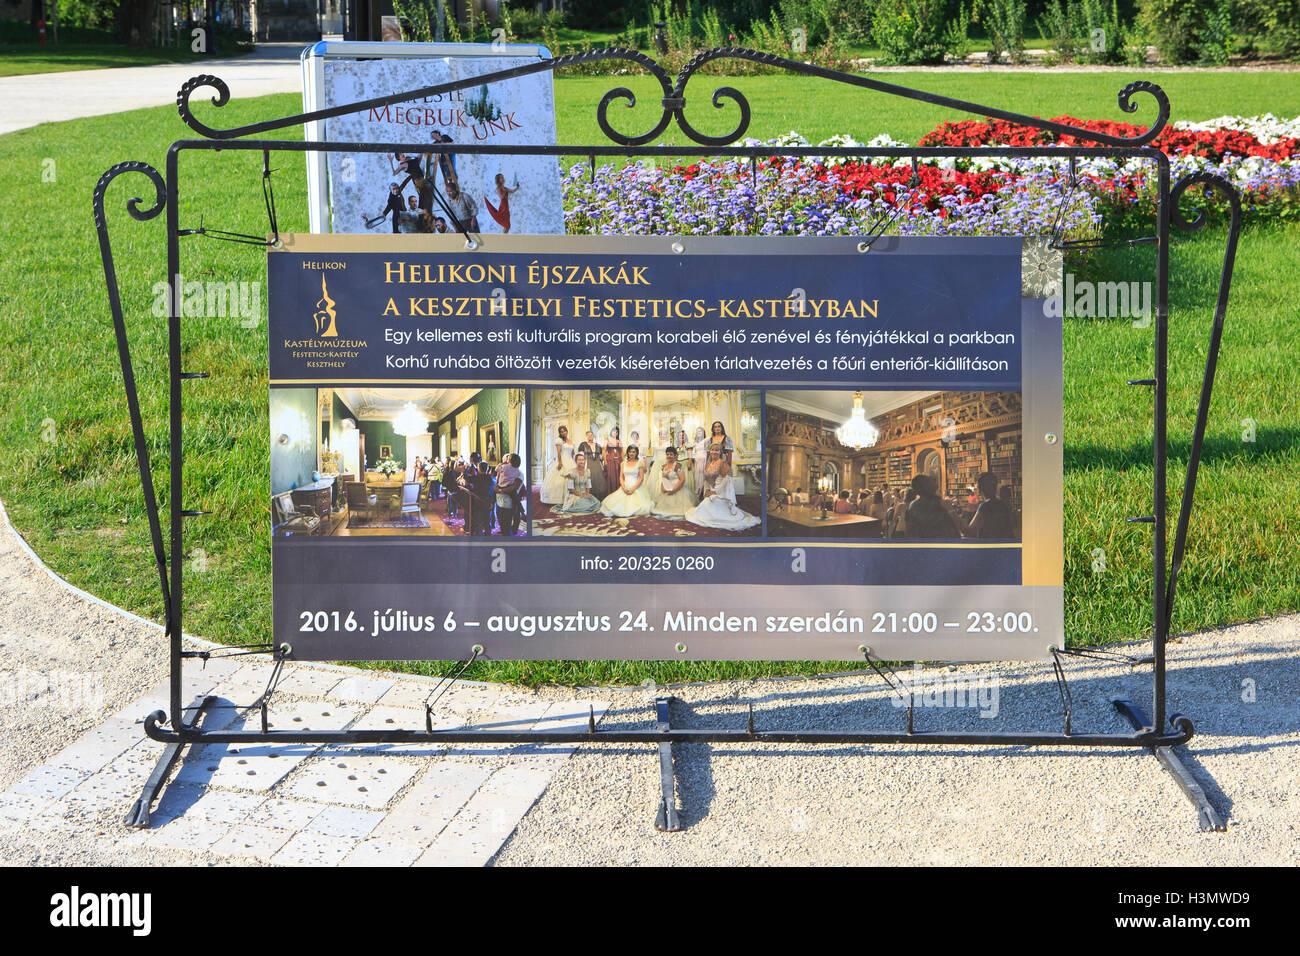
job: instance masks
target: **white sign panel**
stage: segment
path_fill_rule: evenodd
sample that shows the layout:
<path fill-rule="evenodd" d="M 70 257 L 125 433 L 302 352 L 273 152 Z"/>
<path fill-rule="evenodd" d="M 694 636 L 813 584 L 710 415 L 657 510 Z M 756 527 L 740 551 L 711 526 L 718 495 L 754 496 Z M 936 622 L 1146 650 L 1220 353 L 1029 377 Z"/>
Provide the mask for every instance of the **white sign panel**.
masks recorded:
<path fill-rule="evenodd" d="M 445 155 L 419 150 L 408 153 L 332 153 L 315 167 L 314 200 L 328 199 L 328 218 L 313 209 L 313 230 L 341 233 L 418 233 L 467 231 L 485 234 L 561 234 L 564 230 L 559 161 L 554 157 L 495 155 Z M 549 71 L 345 115 L 312 125 L 307 138 L 338 142 L 480 145 L 554 145 L 556 141 L 553 87 Z M 333 107 L 409 90 L 462 80 L 537 62 L 536 54 L 474 55 L 491 47 L 465 44 L 364 44 L 383 53 L 374 59 L 343 55 L 358 44 L 318 44 L 304 59 L 308 109 Z M 318 47 L 327 47 L 329 54 L 313 65 Z M 327 184 L 320 182 L 323 166 L 328 170 Z"/>

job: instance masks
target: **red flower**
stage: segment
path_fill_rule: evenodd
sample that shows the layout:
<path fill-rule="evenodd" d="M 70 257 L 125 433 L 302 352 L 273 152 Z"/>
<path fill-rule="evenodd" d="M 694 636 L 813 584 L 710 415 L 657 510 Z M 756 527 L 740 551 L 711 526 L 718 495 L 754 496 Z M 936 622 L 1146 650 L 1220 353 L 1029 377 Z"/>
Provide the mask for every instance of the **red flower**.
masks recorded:
<path fill-rule="evenodd" d="M 1152 144 L 1169 155 L 1197 155 L 1219 163 L 1227 154 L 1262 157 L 1276 161 L 1300 156 L 1300 139 L 1289 137 L 1267 145 L 1245 131 L 1223 128 L 1215 130 L 1182 130 L 1166 127 Z M 996 120 L 990 122 L 970 121 L 944 122 L 920 139 L 918 146 L 970 147 L 989 146 L 1031 147 L 1039 145 L 1088 146 L 1098 145 L 1094 140 L 1072 134 L 1060 134 Z M 1141 135 L 1143 128 L 1130 123 L 1106 121 L 1087 121 L 1068 116 L 1052 117 L 1052 122 L 1107 135 L 1131 139 Z"/>

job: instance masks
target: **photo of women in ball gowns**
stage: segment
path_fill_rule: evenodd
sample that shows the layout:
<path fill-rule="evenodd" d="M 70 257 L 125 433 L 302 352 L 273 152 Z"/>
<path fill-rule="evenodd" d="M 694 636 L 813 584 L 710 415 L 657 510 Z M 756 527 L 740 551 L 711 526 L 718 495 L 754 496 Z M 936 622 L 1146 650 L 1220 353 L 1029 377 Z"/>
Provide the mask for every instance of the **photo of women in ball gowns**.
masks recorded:
<path fill-rule="evenodd" d="M 855 391 L 767 390 L 765 436 L 768 456 L 767 527 L 769 536 L 864 538 L 898 541 L 1020 541 L 1023 500 L 1023 453 L 1021 392 L 868 390 Z"/>
<path fill-rule="evenodd" d="M 535 389 L 530 392 L 530 446 L 536 450 L 529 477 L 533 535 L 547 536 L 681 538 L 761 535 L 762 475 L 761 395 L 757 390 L 596 388 L 590 389 Z"/>

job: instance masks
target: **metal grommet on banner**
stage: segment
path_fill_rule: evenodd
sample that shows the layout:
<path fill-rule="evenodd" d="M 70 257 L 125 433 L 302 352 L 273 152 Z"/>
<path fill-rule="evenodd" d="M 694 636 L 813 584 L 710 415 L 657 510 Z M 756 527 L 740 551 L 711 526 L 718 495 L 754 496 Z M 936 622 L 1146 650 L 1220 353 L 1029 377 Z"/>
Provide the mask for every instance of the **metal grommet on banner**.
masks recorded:
<path fill-rule="evenodd" d="M 860 253 L 866 253 L 870 251 L 871 245 L 869 242 L 864 241 L 860 241 L 857 245 L 857 251 Z"/>
<path fill-rule="evenodd" d="M 476 658 L 483 655 L 484 651 L 484 647 L 480 644 L 476 644 L 471 646 L 471 651 L 474 657 Z"/>
<path fill-rule="evenodd" d="M 1059 441 L 1058 437 L 1055 433 L 1049 432 L 1044 436 L 1044 440 L 1050 445 L 1054 445 Z"/>
<path fill-rule="evenodd" d="M 684 251 L 684 245 L 680 242 L 674 242 L 671 247 L 672 251 L 676 254 L 682 254 Z"/>
<path fill-rule="evenodd" d="M 466 243 L 466 249 L 473 250 L 479 247 L 479 243 L 477 239 L 471 238 L 467 238 Z"/>
<path fill-rule="evenodd" d="M 871 647 L 867 645 L 863 644 L 858 646 L 859 653 L 865 656 L 870 656 L 871 651 Z"/>
<path fill-rule="evenodd" d="M 680 642 L 674 646 L 678 653 L 685 653 L 687 650 L 687 644 Z"/>

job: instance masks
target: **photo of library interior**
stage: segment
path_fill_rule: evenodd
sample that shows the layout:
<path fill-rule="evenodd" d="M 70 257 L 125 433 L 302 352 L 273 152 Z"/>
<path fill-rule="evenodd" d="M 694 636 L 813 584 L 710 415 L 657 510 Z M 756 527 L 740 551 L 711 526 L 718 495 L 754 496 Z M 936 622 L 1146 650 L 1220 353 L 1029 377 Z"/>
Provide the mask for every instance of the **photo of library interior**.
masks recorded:
<path fill-rule="evenodd" d="M 1020 392 L 866 390 L 858 391 L 774 390 L 766 392 L 768 536 L 900 539 L 1019 540 L 1023 490 Z"/>

